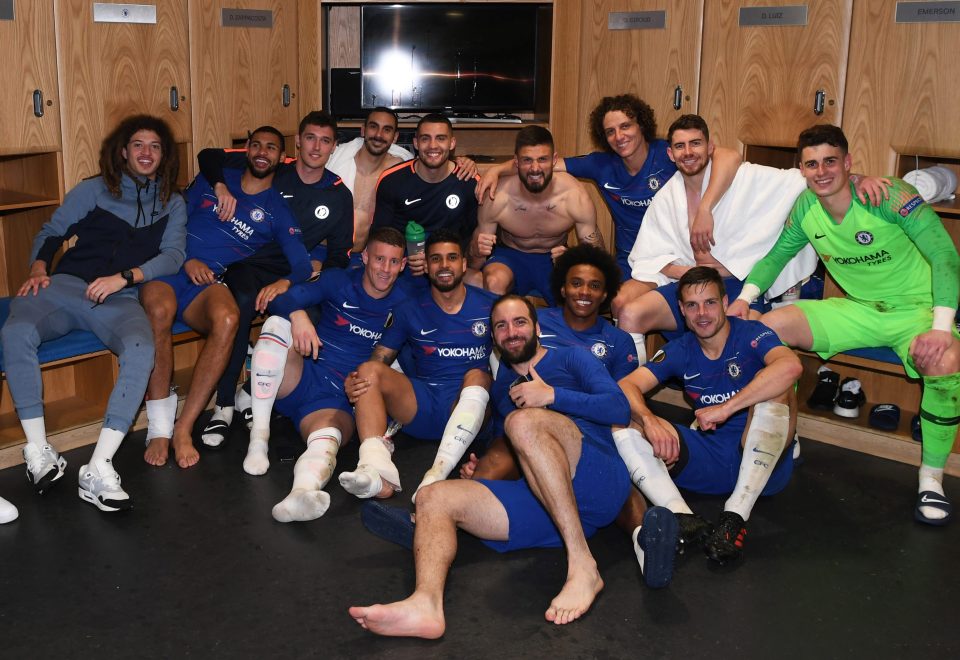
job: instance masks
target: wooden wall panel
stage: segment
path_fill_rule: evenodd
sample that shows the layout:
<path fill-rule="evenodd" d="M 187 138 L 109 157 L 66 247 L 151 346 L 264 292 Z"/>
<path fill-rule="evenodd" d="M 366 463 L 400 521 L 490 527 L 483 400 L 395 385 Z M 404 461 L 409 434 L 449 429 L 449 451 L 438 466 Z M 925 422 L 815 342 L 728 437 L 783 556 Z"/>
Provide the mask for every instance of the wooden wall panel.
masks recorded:
<path fill-rule="evenodd" d="M 228 146 L 232 140 L 245 139 L 248 131 L 264 124 L 273 125 L 286 135 L 295 135 L 299 117 L 297 0 L 196 0 L 190 3 L 190 40 L 191 88 L 195 101 L 193 105 L 193 130 L 195 151 L 210 146 Z M 222 8 L 273 10 L 273 28 L 225 28 L 220 25 Z M 290 85 L 292 100 L 288 108 L 282 105 L 282 86 Z"/>
<path fill-rule="evenodd" d="M 298 44 L 299 116 L 301 117 L 311 111 L 321 109 L 323 105 L 322 71 L 323 62 L 322 14 L 318 0 L 298 0 L 297 11 Z"/>
<path fill-rule="evenodd" d="M 360 39 L 361 28 L 360 19 L 361 14 L 359 6 L 339 6 L 330 8 L 327 29 L 329 37 L 329 42 L 327 54 L 330 68 L 360 68 L 361 64 Z"/>
<path fill-rule="evenodd" d="M 779 6 L 800 4 L 793 0 L 707 0 L 704 13 L 703 56 L 701 71 L 700 112 L 710 127 L 712 136 L 718 144 L 735 148 L 747 143 L 786 147 L 795 145 L 798 132 L 815 123 L 839 123 L 841 119 L 849 40 L 852 0 L 807 0 L 808 22 L 806 26 L 772 27 L 739 27 L 739 8 L 749 6 Z M 815 92 L 820 89 L 826 92 L 825 112 L 818 117 L 813 111 Z"/>
<path fill-rule="evenodd" d="M 857 171 L 880 174 L 893 172 L 896 152 L 960 158 L 960 124 L 957 110 L 960 105 L 960 23 L 916 24 L 898 24 L 894 21 L 896 0 L 859 2 L 854 5 L 850 57 L 843 124 Z"/>
<path fill-rule="evenodd" d="M 93 23 L 92 4 L 89 0 L 57 0 L 57 30 L 64 149 L 65 185 L 69 189 L 82 179 L 97 173 L 100 144 L 103 138 L 122 118 L 135 113 L 147 113 L 163 117 L 170 124 L 177 142 L 189 142 L 191 134 L 187 26 L 187 0 L 156 0 L 157 24 Z M 181 98 L 179 111 L 170 110 L 170 89 L 177 86 Z"/>
<path fill-rule="evenodd" d="M 587 123 L 590 112 L 602 97 L 629 92 L 637 94 L 654 109 L 658 124 L 658 134 L 663 135 L 670 123 L 680 115 L 696 111 L 699 93 L 700 35 L 703 10 L 703 0 L 595 0 L 583 4 L 578 112 L 579 118 L 577 152 L 581 153 L 595 149 L 590 139 Z M 667 10 L 667 29 L 608 30 L 608 16 L 610 12 Z M 684 100 L 680 111 L 673 109 L 674 91 L 678 85 L 682 87 Z"/>
<path fill-rule="evenodd" d="M 61 145 L 59 120 L 60 114 L 59 93 L 57 82 L 53 0 L 35 0 L 16 4 L 15 21 L 0 21 L 0 44 L 3 44 L 4 61 L 0 71 L 0 88 L 4 91 L 0 97 L 0 154 L 19 153 L 26 151 L 55 150 Z M 51 101 L 52 105 L 44 105 L 44 117 L 36 118 L 33 111 L 33 91 L 41 89 L 45 101 Z"/>

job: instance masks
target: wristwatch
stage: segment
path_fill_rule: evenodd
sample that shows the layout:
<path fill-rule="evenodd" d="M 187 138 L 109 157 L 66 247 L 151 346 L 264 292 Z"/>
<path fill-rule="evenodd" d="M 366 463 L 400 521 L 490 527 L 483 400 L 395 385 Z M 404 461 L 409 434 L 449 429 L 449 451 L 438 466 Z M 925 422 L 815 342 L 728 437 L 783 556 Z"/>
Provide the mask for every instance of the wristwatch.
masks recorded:
<path fill-rule="evenodd" d="M 125 288 L 131 287 L 135 284 L 134 279 L 134 275 L 132 270 L 124 270 L 120 272 L 122 279 L 124 279 L 126 283 Z"/>

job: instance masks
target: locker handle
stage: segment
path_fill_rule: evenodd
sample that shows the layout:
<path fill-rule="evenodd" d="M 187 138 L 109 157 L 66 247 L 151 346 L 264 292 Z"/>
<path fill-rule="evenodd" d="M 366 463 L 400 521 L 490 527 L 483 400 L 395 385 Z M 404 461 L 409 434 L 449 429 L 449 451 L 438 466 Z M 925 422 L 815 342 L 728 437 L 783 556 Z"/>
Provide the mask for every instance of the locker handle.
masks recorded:
<path fill-rule="evenodd" d="M 44 116 L 43 101 L 43 94 L 41 89 L 35 89 L 33 93 L 33 111 L 35 116 L 39 118 Z"/>
<path fill-rule="evenodd" d="M 682 89 L 680 85 L 675 87 L 674 93 L 673 106 L 675 110 L 680 110 L 682 106 Z"/>
<path fill-rule="evenodd" d="M 282 88 L 282 103 L 284 107 L 289 107 L 291 103 L 291 89 L 288 84 L 284 84 Z"/>
<path fill-rule="evenodd" d="M 824 111 L 825 101 L 825 90 L 821 89 L 816 92 L 813 110 L 815 115 L 822 115 Z"/>
<path fill-rule="evenodd" d="M 179 110 L 179 94 L 177 86 L 171 86 L 170 90 L 169 103 L 171 111 L 175 112 Z"/>

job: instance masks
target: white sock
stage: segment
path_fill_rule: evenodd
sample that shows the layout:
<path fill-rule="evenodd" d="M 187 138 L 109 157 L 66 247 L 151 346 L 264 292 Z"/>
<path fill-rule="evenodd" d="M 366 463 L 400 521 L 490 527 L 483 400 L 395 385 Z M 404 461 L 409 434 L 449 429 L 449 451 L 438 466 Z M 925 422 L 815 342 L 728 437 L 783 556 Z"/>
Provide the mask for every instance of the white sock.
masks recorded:
<path fill-rule="evenodd" d="M 21 425 L 23 429 L 27 442 L 41 448 L 48 444 L 45 429 L 45 420 L 43 416 L 31 419 L 21 420 Z"/>
<path fill-rule="evenodd" d="M 251 434 L 246 455 L 243 462 L 243 468 L 246 473 L 255 476 L 263 475 L 268 471 L 270 463 L 268 453 L 269 446 L 267 441 L 253 437 L 253 432 Z"/>
<path fill-rule="evenodd" d="M 340 473 L 339 481 L 343 488 L 353 495 L 364 499 L 373 497 L 379 494 L 385 482 L 394 488 L 395 493 L 401 490 L 398 470 L 391 459 L 394 443 L 386 441 L 381 437 L 375 436 L 362 441 L 359 450 L 359 459 L 356 471 Z"/>
<path fill-rule="evenodd" d="M 292 339 L 290 322 L 281 317 L 271 315 L 263 325 L 260 336 L 255 346 L 252 361 L 251 381 L 253 424 L 251 430 L 251 445 L 255 439 L 265 445 L 269 438 L 271 412 L 282 380 L 288 352 L 292 343 Z"/>
<path fill-rule="evenodd" d="M 10 523 L 18 517 L 18 510 L 13 504 L 1 497 L 0 498 L 0 524 Z"/>
<path fill-rule="evenodd" d="M 321 489 L 327 484 L 333 473 L 336 466 L 336 456 L 340 446 L 341 434 L 336 427 L 326 427 L 313 432 L 307 437 L 307 448 L 295 464 L 293 486 L 290 494 L 273 508 L 272 515 L 278 522 L 307 521 L 317 519 L 323 515 L 329 507 L 330 495 Z"/>
<path fill-rule="evenodd" d="M 734 512 L 740 515 L 744 521 L 748 521 L 752 509 L 768 481 L 786 444 L 789 425 L 789 407 L 784 403 L 762 402 L 755 405 L 752 418 L 746 435 L 738 478 L 733 492 L 724 505 L 724 510 Z"/>
<path fill-rule="evenodd" d="M 634 341 L 638 356 L 638 366 L 641 366 L 645 364 L 647 360 L 645 341 L 645 336 L 641 333 L 630 332 L 629 334 Z"/>
<path fill-rule="evenodd" d="M 654 455 L 652 446 L 636 428 L 624 428 L 612 433 L 618 451 L 630 474 L 631 481 L 654 506 L 662 506 L 677 514 L 693 514 L 688 506 L 671 478 L 664 462 Z"/>
<path fill-rule="evenodd" d="M 490 352 L 489 362 L 491 370 L 491 374 L 494 381 L 496 380 L 497 374 L 500 367 L 500 361 L 495 349 Z"/>
<path fill-rule="evenodd" d="M 926 465 L 921 465 L 919 471 L 919 483 L 918 494 L 927 491 L 932 491 L 942 496 L 946 496 L 942 484 L 944 469 L 931 467 Z M 928 506 L 920 506 L 921 512 L 926 518 L 939 520 L 946 517 L 946 512 L 940 509 Z"/>
<path fill-rule="evenodd" d="M 208 429 L 213 421 L 220 421 L 226 424 L 226 429 L 219 428 L 213 432 L 208 432 L 206 428 L 201 436 L 202 441 L 206 446 L 216 447 L 220 446 L 226 438 L 226 435 L 232 422 L 234 411 L 234 406 L 223 406 L 215 405 L 213 413 L 207 425 Z"/>
<path fill-rule="evenodd" d="M 172 438 L 177 411 L 178 399 L 177 394 L 173 392 L 164 399 L 147 400 L 146 407 L 148 426 L 146 436 L 147 445 L 154 438 Z"/>
<path fill-rule="evenodd" d="M 126 434 L 118 430 L 102 427 L 96 445 L 89 461 L 91 463 L 95 463 L 96 461 L 111 460 L 114 456 L 119 448 Z"/>
<path fill-rule="evenodd" d="M 415 503 L 417 491 L 430 484 L 446 479 L 460 460 L 480 429 L 489 399 L 489 393 L 484 388 L 477 386 L 468 386 L 463 389 L 459 399 L 445 427 L 433 465 L 426 473 L 412 498 Z"/>

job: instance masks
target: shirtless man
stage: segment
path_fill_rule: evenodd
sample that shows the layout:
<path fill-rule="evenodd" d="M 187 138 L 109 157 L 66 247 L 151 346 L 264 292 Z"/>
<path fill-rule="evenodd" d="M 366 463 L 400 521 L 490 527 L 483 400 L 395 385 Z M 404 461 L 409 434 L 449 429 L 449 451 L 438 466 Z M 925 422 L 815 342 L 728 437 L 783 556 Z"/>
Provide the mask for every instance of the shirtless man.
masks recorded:
<path fill-rule="evenodd" d="M 471 247 L 472 266 L 482 270 L 484 288 L 495 293 L 503 294 L 512 291 L 524 295 L 534 290 L 554 305 L 550 281 L 553 260 L 566 250 L 567 234 L 571 228 L 575 228 L 579 242 L 603 247 L 603 239 L 597 226 L 595 209 L 583 185 L 567 174 L 552 172 L 557 160 L 552 134 L 541 126 L 529 126 L 519 131 L 516 138 L 515 156 L 519 177 L 506 182 L 501 188 L 501 194 L 491 202 L 481 207 Z"/>

